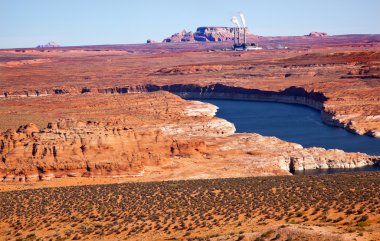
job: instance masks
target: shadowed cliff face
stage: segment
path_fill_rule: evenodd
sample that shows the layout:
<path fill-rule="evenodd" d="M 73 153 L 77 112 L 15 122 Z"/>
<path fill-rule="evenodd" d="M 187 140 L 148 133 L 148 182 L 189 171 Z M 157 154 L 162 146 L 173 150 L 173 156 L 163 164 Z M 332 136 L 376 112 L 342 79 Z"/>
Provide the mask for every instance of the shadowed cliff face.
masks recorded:
<path fill-rule="evenodd" d="M 257 134 L 236 134 L 234 125 L 222 119 L 214 117 L 217 107 L 212 105 L 196 101 L 186 101 L 175 95 L 162 91 L 151 93 L 132 93 L 124 95 L 102 95 L 96 94 L 52 96 L 30 99 L 10 99 L 5 101 L 14 111 L 7 116 L 13 121 L 23 117 L 22 109 L 26 106 L 31 114 L 30 118 L 37 120 L 43 116 L 48 123 L 44 129 L 34 124 L 23 125 L 16 130 L 11 129 L 0 134 L 0 171 L 3 181 L 24 181 L 47 180 L 54 178 L 73 177 L 132 177 L 144 180 L 190 179 L 228 177 L 279 175 L 290 175 L 289 171 L 322 168 L 349 168 L 375 164 L 378 158 L 356 153 L 346 153 L 336 150 L 327 150 L 320 148 L 304 148 L 300 145 L 286 142 L 273 137 L 264 137 Z"/>

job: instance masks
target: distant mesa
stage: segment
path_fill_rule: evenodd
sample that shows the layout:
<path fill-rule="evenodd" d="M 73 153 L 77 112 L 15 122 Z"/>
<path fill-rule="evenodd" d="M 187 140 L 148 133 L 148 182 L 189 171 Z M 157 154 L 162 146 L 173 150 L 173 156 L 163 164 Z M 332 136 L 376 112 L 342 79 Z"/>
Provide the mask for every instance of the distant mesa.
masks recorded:
<path fill-rule="evenodd" d="M 196 32 L 191 32 L 193 31 L 188 32 L 185 30 L 175 34 L 170 37 L 163 40 L 164 43 L 179 42 L 217 42 L 230 41 L 234 39 L 234 28 L 230 27 L 200 27 L 198 28 L 197 28 Z M 250 34 L 248 29 L 246 34 Z"/>
<path fill-rule="evenodd" d="M 305 36 L 312 37 L 324 37 L 328 36 L 328 34 L 324 32 L 312 32 L 309 34 Z"/>
<path fill-rule="evenodd" d="M 49 42 L 46 44 L 39 45 L 35 48 L 53 48 L 60 47 L 60 45 L 54 42 Z"/>

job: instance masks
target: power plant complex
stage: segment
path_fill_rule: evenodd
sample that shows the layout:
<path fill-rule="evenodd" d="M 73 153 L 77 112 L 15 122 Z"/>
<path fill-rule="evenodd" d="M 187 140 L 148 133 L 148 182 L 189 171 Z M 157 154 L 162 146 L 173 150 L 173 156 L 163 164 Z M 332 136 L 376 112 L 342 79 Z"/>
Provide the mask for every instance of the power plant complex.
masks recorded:
<path fill-rule="evenodd" d="M 258 46 L 254 43 L 247 43 L 247 30 L 245 17 L 243 13 L 240 13 L 239 15 L 242 25 L 240 23 L 238 17 L 234 16 L 232 17 L 231 22 L 236 26 L 233 28 L 234 36 L 234 42 L 233 49 L 236 51 L 246 51 L 257 50 L 261 50 L 262 48 Z M 241 42 L 241 35 L 243 35 L 243 39 Z"/>

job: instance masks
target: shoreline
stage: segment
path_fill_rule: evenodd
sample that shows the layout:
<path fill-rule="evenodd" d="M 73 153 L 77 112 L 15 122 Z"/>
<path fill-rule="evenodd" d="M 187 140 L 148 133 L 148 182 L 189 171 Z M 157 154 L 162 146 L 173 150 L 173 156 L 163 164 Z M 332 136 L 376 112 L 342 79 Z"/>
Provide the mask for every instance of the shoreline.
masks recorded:
<path fill-rule="evenodd" d="M 265 137 L 254 133 L 236 134 L 234 125 L 226 120 L 214 117 L 217 106 L 197 101 L 187 101 L 171 93 L 162 91 L 151 93 L 147 91 L 141 94 L 120 95 L 116 96 L 95 94 L 83 95 L 63 95 L 55 98 L 47 97 L 36 100 L 37 106 L 48 103 L 55 106 L 62 106 L 66 109 L 73 108 L 72 119 L 62 119 L 51 123 L 42 129 L 33 124 L 22 126 L 16 130 L 5 132 L 0 141 L 0 148 L 3 158 L 3 182 L 28 182 L 34 180 L 49 180 L 70 177 L 110 177 L 113 183 L 121 180 L 130 181 L 136 180 L 135 175 L 146 170 L 146 178 L 136 178 L 141 179 L 167 180 L 176 178 L 191 179 L 276 175 L 291 175 L 290 171 L 295 170 L 339 168 L 353 168 L 379 164 L 380 157 L 357 153 L 348 153 L 334 149 L 327 150 L 323 148 L 304 148 L 298 144 L 281 140 L 275 137 Z M 120 109 L 126 104 L 130 104 L 129 115 L 144 114 L 148 110 L 145 128 L 135 130 L 130 125 L 134 125 L 133 119 L 125 126 L 120 118 Z M 95 115 L 99 118 L 98 109 L 105 109 L 117 103 L 121 105 L 105 115 L 113 118 L 112 121 L 103 122 L 89 121 Z M 96 98 L 102 105 L 94 107 L 95 112 L 89 111 L 87 117 L 82 116 L 82 109 L 76 109 L 76 103 L 91 104 Z M 161 126 L 157 126 L 156 115 L 171 117 L 179 113 L 185 117 L 181 122 L 177 118 L 173 122 L 162 120 Z M 130 149 L 131 156 L 122 154 L 131 146 L 115 145 L 115 143 L 136 143 L 137 147 Z M 107 156 L 98 156 L 99 151 L 108 152 Z M 135 100 L 142 98 L 146 100 L 143 105 Z M 13 169 L 8 168 L 7 163 L 15 163 Z M 158 110 L 150 116 L 152 106 Z M 114 156 L 115 162 L 109 162 L 109 156 Z M 35 167 L 31 167 L 28 160 L 32 160 Z M 120 180 L 111 178 L 122 176 Z M 31 102 L 25 98 L 23 102 Z M 36 108 L 36 113 L 42 110 Z M 130 162 L 134 165 L 125 165 Z M 50 103 L 54 98 L 56 102 Z M 54 113 L 59 116 L 61 112 Z"/>
<path fill-rule="evenodd" d="M 322 92 L 308 92 L 305 88 L 301 87 L 293 86 L 281 91 L 272 91 L 231 86 L 220 84 L 216 84 L 204 86 L 193 84 L 154 85 L 150 84 L 145 85 L 137 85 L 121 87 L 99 88 L 90 88 L 86 87 L 80 88 L 71 88 L 67 89 L 57 88 L 51 90 L 31 91 L 25 91 L 18 93 L 10 93 L 6 92 L 1 96 L 0 100 L 5 100 L 9 98 L 20 98 L 52 96 L 56 95 L 96 93 L 97 94 L 124 94 L 139 93 L 161 91 L 167 91 L 180 97 L 186 99 L 215 99 L 236 100 L 249 101 L 272 102 L 303 105 L 312 108 L 320 112 L 320 120 L 327 125 L 345 129 L 345 130 L 358 135 L 364 135 L 376 138 L 380 138 L 380 133 L 373 130 L 366 131 L 358 129 L 350 125 L 352 121 L 345 123 L 332 113 L 325 111 L 325 102 L 329 100 Z"/>

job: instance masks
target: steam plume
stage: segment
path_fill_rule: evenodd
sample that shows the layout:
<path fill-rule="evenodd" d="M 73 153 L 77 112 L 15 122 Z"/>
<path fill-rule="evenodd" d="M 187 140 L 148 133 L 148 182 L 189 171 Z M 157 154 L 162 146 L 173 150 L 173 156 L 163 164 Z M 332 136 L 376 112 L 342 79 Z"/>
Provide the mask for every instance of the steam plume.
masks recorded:
<path fill-rule="evenodd" d="M 243 13 L 238 14 L 240 15 L 240 18 L 244 28 L 246 27 L 246 22 L 245 17 Z"/>
<path fill-rule="evenodd" d="M 237 26 L 239 28 L 240 28 L 240 24 L 238 18 L 235 16 L 233 16 L 231 20 L 231 22 Z"/>

